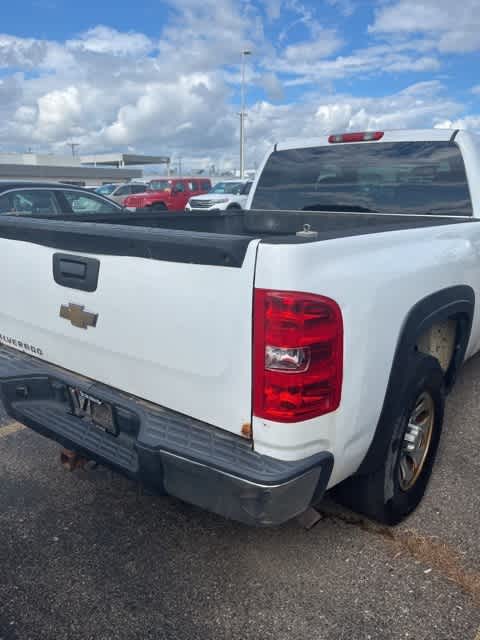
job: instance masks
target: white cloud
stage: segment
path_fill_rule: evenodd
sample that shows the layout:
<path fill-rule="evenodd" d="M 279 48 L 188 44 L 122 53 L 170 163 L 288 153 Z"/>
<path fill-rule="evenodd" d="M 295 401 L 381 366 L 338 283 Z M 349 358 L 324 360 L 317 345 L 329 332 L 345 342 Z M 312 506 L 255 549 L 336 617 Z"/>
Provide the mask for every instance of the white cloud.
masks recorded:
<path fill-rule="evenodd" d="M 373 33 L 409 34 L 420 33 L 435 39 L 435 44 L 439 51 L 457 53 L 472 52 L 480 49 L 480 3 L 476 0 L 463 0 L 454 4 L 449 0 L 396 0 L 391 4 L 386 4 L 377 11 L 374 23 L 368 30 Z"/>
<path fill-rule="evenodd" d="M 354 51 L 348 55 L 340 55 L 334 58 L 323 59 L 313 56 L 309 58 L 300 56 L 296 57 L 292 55 L 288 58 L 284 55 L 266 62 L 266 66 L 273 71 L 292 74 L 296 75 L 294 79 L 287 81 L 287 85 L 309 84 L 317 81 L 338 79 L 353 76 L 357 78 L 390 73 L 437 71 L 440 67 L 440 63 L 434 56 L 420 54 L 415 44 L 398 43 L 390 45 L 377 45 Z"/>
<path fill-rule="evenodd" d="M 226 119 L 228 112 L 225 107 L 225 92 L 216 77 L 205 74 L 196 74 L 182 77 L 169 83 L 150 84 L 134 104 L 125 105 L 119 109 L 116 120 L 102 131 L 101 137 L 107 145 L 149 144 L 154 140 L 164 140 L 166 144 L 184 147 L 208 147 L 217 151 L 231 140 L 233 132 Z"/>
<path fill-rule="evenodd" d="M 269 100 L 274 101 L 278 101 L 283 100 L 284 96 L 284 89 L 283 84 L 275 73 L 269 72 L 260 75 L 256 80 L 256 84 L 262 88 L 266 93 Z"/>
<path fill-rule="evenodd" d="M 473 131 L 480 132 L 480 115 L 471 115 L 467 116 L 453 120 L 447 119 L 439 122 L 434 126 L 437 128 L 466 129 Z"/>
<path fill-rule="evenodd" d="M 55 90 L 40 97 L 37 102 L 38 106 L 37 119 L 35 124 L 36 130 L 33 135 L 40 140 L 48 139 L 52 137 L 67 136 L 81 125 L 83 113 L 83 108 L 80 90 L 78 87 L 71 86 L 61 90 Z"/>
<path fill-rule="evenodd" d="M 45 58 L 48 46 L 46 42 L 32 39 L 19 38 L 1 33 L 0 38 L 0 68 L 16 67 L 30 69 L 41 65 Z"/>
<path fill-rule="evenodd" d="M 321 27 L 320 23 L 316 20 L 314 11 L 305 5 L 299 0 L 285 0 L 284 8 L 286 11 L 286 16 L 288 16 L 285 22 L 286 26 L 283 28 L 278 37 L 278 41 L 282 43 L 287 40 L 289 33 L 295 29 L 300 25 L 306 28 L 310 32 L 316 28 Z M 293 18 L 290 16 L 296 16 Z"/>
<path fill-rule="evenodd" d="M 132 146 L 162 152 L 185 148 L 193 155 L 208 151 L 217 154 L 234 143 L 237 124 L 234 107 L 229 106 L 230 90 L 222 70 L 223 65 L 239 63 L 240 51 L 247 46 L 262 54 L 265 40 L 258 12 L 246 3 L 239 6 L 234 0 L 169 0 L 172 11 L 159 41 L 154 42 L 142 33 L 123 33 L 105 26 L 97 26 L 64 43 L 0 35 L 0 68 L 19 68 L 29 72 L 28 79 L 19 74 L 0 78 L 0 142 L 4 147 L 37 145 L 43 148 L 56 148 L 72 137 L 81 144 L 84 151 Z M 266 80 L 271 94 L 280 95 L 281 85 L 275 75 L 267 72 Z"/>
<path fill-rule="evenodd" d="M 65 46 L 53 41 L 17 37 L 6 34 L 0 34 L 0 68 L 20 68 L 26 70 L 50 71 L 68 67 L 74 64 L 74 59 Z"/>
<path fill-rule="evenodd" d="M 23 94 L 24 77 L 22 73 L 17 73 L 10 76 L 0 79 L 0 112 L 10 109 L 18 104 L 22 100 Z"/>
<path fill-rule="evenodd" d="M 174 12 L 172 20 L 163 31 L 159 46 L 159 58 L 172 69 L 178 69 L 184 72 L 195 71 L 206 71 L 218 69 L 220 65 L 239 64 L 242 49 L 253 49 L 256 55 L 261 54 L 264 40 L 263 27 L 260 17 L 252 8 L 250 14 L 246 9 L 242 12 L 242 6 L 232 0 L 201 0 L 168 0 Z"/>
<path fill-rule="evenodd" d="M 401 72 L 405 71 L 416 72 L 435 71 L 440 68 L 440 63 L 434 56 L 424 56 L 416 59 L 412 59 L 405 57 L 400 57 L 396 60 L 392 60 L 388 65 L 387 69 L 391 72 Z"/>
<path fill-rule="evenodd" d="M 307 65 L 312 62 L 317 63 L 318 61 L 331 55 L 341 47 L 342 41 L 338 35 L 334 30 L 323 29 L 318 26 L 312 29 L 311 38 L 306 41 L 287 46 L 283 57 L 288 64 L 297 65 L 298 63 Z"/>
<path fill-rule="evenodd" d="M 75 40 L 71 40 L 67 42 L 67 48 L 71 50 L 79 50 L 101 54 L 126 55 L 139 55 L 148 53 L 154 48 L 151 40 L 143 34 L 132 32 L 123 33 L 111 28 L 105 26 L 99 25 L 81 34 L 80 38 Z"/>
<path fill-rule="evenodd" d="M 471 93 L 475 95 L 480 95 L 480 83 L 479 85 L 473 86 L 471 89 Z"/>
<path fill-rule="evenodd" d="M 24 125 L 32 124 L 36 119 L 37 115 L 37 111 L 34 107 L 24 106 L 20 106 L 15 112 L 14 117 L 15 121 L 21 124 L 26 124 Z"/>
<path fill-rule="evenodd" d="M 0 67 L 8 71 L 0 76 L 0 145 L 5 148 L 61 149 L 69 138 L 80 143 L 82 153 L 122 149 L 182 155 L 185 161 L 236 163 L 238 145 L 238 97 L 240 53 L 246 46 L 254 51 L 248 65 L 249 102 L 247 128 L 247 154 L 250 162 L 260 159 L 268 144 L 295 135 L 307 137 L 334 130 L 433 125 L 462 120 L 475 126 L 475 115 L 464 117 L 464 110 L 438 82 L 416 83 L 402 91 L 375 98 L 333 94 L 338 79 L 364 79 L 392 73 L 404 87 L 404 73 L 436 72 L 441 66 L 434 50 L 436 33 L 389 38 L 388 44 L 369 44 L 341 56 L 342 36 L 336 31 L 321 26 L 313 11 L 297 0 L 265 0 L 261 10 L 249 0 L 168 0 L 170 10 L 159 38 L 155 41 L 141 33 L 121 32 L 106 26 L 97 26 L 64 42 L 0 35 Z M 282 50 L 278 41 L 269 41 L 263 29 L 263 21 L 274 20 L 279 11 L 288 13 L 295 28 L 285 32 Z M 306 85 L 306 89 L 289 90 L 292 85 Z M 285 104 L 286 96 L 302 95 Z"/>

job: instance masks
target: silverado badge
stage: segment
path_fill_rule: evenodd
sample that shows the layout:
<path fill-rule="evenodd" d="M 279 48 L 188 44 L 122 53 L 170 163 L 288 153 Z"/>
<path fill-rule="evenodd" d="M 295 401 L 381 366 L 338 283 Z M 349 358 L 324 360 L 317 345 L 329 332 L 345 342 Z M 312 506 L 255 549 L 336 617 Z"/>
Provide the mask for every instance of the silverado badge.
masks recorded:
<path fill-rule="evenodd" d="M 71 303 L 68 306 L 61 305 L 59 316 L 70 321 L 73 326 L 84 329 L 88 327 L 95 327 L 98 319 L 98 314 L 91 313 L 84 310 L 84 306 Z"/>

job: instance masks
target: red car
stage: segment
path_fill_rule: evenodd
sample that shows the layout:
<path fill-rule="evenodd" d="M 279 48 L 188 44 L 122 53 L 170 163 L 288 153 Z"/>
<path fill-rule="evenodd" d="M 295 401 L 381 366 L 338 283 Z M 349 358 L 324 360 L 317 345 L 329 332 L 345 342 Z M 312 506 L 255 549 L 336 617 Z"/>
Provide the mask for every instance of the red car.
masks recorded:
<path fill-rule="evenodd" d="M 190 197 L 206 193 L 212 188 L 210 179 L 206 178 L 163 178 L 161 179 L 155 179 L 150 182 L 145 192 L 128 196 L 124 201 L 124 206 L 131 210 L 147 208 L 160 211 L 168 210 L 179 211 L 183 211 Z"/>

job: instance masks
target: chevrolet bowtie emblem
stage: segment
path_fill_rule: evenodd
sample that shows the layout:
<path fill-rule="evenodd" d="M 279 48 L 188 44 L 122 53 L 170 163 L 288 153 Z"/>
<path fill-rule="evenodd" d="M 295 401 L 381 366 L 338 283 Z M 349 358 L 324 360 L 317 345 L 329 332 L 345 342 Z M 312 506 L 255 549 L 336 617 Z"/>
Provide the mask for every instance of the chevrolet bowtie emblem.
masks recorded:
<path fill-rule="evenodd" d="M 61 305 L 59 316 L 70 321 L 73 326 L 84 329 L 88 327 L 95 327 L 98 319 L 98 314 L 95 314 L 85 311 L 83 305 L 78 305 L 70 303 L 68 306 Z"/>

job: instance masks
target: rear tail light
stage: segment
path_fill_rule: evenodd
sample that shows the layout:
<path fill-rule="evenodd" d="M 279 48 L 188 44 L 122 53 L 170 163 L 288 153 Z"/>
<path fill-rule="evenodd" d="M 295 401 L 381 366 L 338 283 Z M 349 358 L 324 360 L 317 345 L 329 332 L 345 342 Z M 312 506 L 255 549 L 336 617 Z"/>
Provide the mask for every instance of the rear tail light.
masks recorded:
<path fill-rule="evenodd" d="M 334 411 L 340 405 L 343 369 L 343 324 L 341 312 L 336 302 L 326 297 L 305 293 L 256 289 L 254 294 L 253 411 L 255 416 L 279 422 L 299 422 Z"/>
<path fill-rule="evenodd" d="M 376 131 L 374 132 L 367 132 L 349 133 L 333 135 L 329 135 L 328 142 L 331 143 L 342 143 L 355 142 L 378 141 L 384 136 L 384 132 L 380 131 Z"/>

